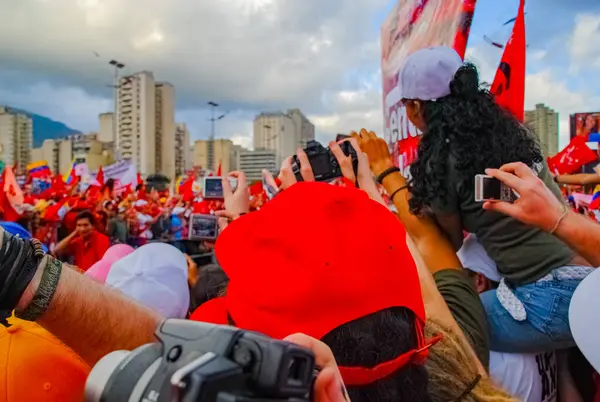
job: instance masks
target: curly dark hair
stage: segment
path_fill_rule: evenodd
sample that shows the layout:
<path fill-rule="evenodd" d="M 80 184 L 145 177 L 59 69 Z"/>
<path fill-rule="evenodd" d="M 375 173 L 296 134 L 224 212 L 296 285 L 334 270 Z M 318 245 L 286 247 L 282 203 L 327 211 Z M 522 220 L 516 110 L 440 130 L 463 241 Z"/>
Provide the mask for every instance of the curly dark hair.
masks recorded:
<path fill-rule="evenodd" d="M 429 211 L 435 200 L 442 204 L 447 203 L 450 155 L 455 160 L 453 168 L 459 175 L 458 179 L 468 186 L 474 186 L 474 175 L 484 173 L 486 168 L 498 168 L 507 163 L 519 161 L 531 166 L 544 160 L 536 135 L 496 103 L 493 96 L 485 86 L 480 86 L 478 71 L 474 65 L 465 63 L 457 72 L 450 86 L 451 94 L 436 101 L 424 102 L 423 115 L 426 126 L 426 130 L 419 144 L 417 160 L 411 165 L 411 198 L 409 202 L 411 213 L 421 216 L 425 209 Z"/>

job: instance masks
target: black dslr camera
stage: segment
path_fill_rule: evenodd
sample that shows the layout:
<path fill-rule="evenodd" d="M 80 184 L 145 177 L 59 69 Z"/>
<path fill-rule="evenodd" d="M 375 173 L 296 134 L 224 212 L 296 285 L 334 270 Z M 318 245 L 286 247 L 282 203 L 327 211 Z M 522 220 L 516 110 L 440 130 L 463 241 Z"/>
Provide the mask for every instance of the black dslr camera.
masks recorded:
<path fill-rule="evenodd" d="M 337 160 L 329 148 L 325 148 L 318 141 L 312 140 L 307 143 L 305 151 L 307 155 L 315 177 L 315 181 L 329 181 L 342 176 L 341 169 Z M 358 160 L 356 152 L 349 141 L 340 143 L 340 147 L 346 156 L 351 156 L 354 173 L 356 175 L 358 168 Z M 303 180 L 300 172 L 300 162 L 295 154 L 292 160 L 292 169 L 298 182 Z"/>
<path fill-rule="evenodd" d="M 230 327 L 183 320 L 165 320 L 155 333 L 160 343 L 143 345 L 131 352 L 119 351 L 108 354 L 95 365 L 86 381 L 85 398 L 86 402 L 166 402 L 179 401 L 184 402 L 217 401 L 223 402 L 282 401 L 307 401 L 311 399 L 311 392 L 315 376 L 315 358 L 311 351 L 291 343 L 275 340 L 259 334 Z"/>

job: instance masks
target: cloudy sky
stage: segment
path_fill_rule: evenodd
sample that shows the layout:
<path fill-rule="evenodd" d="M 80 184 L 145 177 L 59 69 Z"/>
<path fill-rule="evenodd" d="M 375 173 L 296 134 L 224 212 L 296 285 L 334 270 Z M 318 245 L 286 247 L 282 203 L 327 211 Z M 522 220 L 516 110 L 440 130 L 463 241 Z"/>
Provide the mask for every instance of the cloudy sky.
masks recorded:
<path fill-rule="evenodd" d="M 316 125 L 318 137 L 323 141 L 338 133 L 365 126 L 379 130 L 382 126 L 379 27 L 397 0 L 1 0 L 3 19 L 0 29 L 0 102 L 46 116 L 85 132 L 98 130 L 97 115 L 112 108 L 110 85 L 113 73 L 107 61 L 114 58 L 127 64 L 127 71 L 152 70 L 157 80 L 174 83 L 177 93 L 177 121 L 188 123 L 193 139 L 207 138 L 210 130 L 208 101 L 218 102 L 229 115 L 218 124 L 217 137 L 228 137 L 243 145 L 250 144 L 253 118 L 260 111 L 300 107 Z M 600 0 L 527 0 L 528 62 L 526 107 L 543 102 L 560 112 L 562 144 L 566 143 L 569 113 L 600 110 Z M 511 31 L 501 25 L 517 14 L 518 0 L 478 0 L 467 57 L 480 67 L 483 79 L 491 82 L 502 51 L 482 40 L 485 34 L 506 41 Z"/>

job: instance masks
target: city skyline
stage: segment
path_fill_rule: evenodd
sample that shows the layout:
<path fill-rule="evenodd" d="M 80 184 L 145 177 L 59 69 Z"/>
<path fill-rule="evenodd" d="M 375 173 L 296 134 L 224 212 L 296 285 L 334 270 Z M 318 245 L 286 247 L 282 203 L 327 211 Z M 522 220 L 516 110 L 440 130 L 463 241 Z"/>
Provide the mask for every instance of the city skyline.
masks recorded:
<path fill-rule="evenodd" d="M 235 0 L 231 3 L 187 3 L 174 7 L 134 0 L 124 3 L 67 0 L 59 3 L 25 0 L 6 5 L 5 12 L 29 15 L 31 28 L 24 32 L 10 19 L 1 27 L 0 51 L 6 61 L 0 68 L 0 103 L 43 115 L 85 132 L 97 131 L 97 115 L 113 109 L 111 84 L 114 71 L 107 62 L 114 58 L 126 64 L 123 75 L 143 70 L 153 70 L 157 76 L 172 83 L 178 89 L 175 121 L 187 123 L 192 140 L 207 139 L 210 133 L 208 100 L 218 102 L 228 111 L 227 117 L 216 125 L 216 138 L 227 138 L 247 147 L 252 141 L 252 120 L 258 112 L 300 108 L 315 125 L 317 139 L 324 143 L 336 134 L 365 126 L 381 133 L 382 122 L 381 101 L 379 26 L 396 0 L 333 0 L 326 7 L 314 0 L 280 7 L 280 0 Z M 594 0 L 582 0 L 569 5 L 557 0 L 527 0 L 528 60 L 526 109 L 533 109 L 537 103 L 545 103 L 558 112 L 562 147 L 568 135 L 568 117 L 570 113 L 600 110 L 600 85 L 593 77 L 600 63 L 600 3 Z M 501 52 L 481 39 L 516 14 L 518 0 L 507 0 L 501 4 L 490 0 L 478 0 L 466 58 L 479 66 L 483 82 L 492 80 Z M 145 18 L 125 21 L 122 16 L 130 15 L 141 7 L 149 11 Z M 63 43 L 69 43 L 71 50 L 65 55 Z M 71 39 L 74 29 L 78 34 L 77 40 Z M 66 17 L 71 24 L 63 25 Z M 348 30 L 348 26 L 361 28 Z"/>

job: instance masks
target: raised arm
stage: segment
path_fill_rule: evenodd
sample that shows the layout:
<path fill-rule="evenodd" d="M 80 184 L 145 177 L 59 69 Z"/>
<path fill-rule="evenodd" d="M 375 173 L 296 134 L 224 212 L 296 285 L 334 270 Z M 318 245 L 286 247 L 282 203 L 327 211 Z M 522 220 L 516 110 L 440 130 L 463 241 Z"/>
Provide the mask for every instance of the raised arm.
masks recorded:
<path fill-rule="evenodd" d="M 63 267 L 55 292 L 46 311 L 37 319 L 38 323 L 60 339 L 86 360 L 88 364 L 93 365 L 102 357 L 108 353 L 117 350 L 130 350 L 154 340 L 153 334 L 161 319 L 156 313 L 115 291 L 98 283 L 74 270 Z M 30 304 L 42 280 L 42 275 L 55 259 L 47 254 L 41 260 L 32 279 L 19 299 L 16 311 L 23 312 Z M 3 254 L 0 271 L 10 270 L 8 258 Z M 4 242 L 6 236 L 11 236 L 0 229 L 0 245 Z M 17 247 L 25 248 L 30 246 L 18 238 Z M 24 270 L 28 263 L 24 261 L 17 269 Z M 8 286 L 5 282 L 0 287 Z M 6 301 L 2 300 L 3 306 Z"/>
<path fill-rule="evenodd" d="M 432 274 L 442 270 L 453 268 L 460 269 L 462 266 L 453 246 L 434 221 L 426 216 L 419 217 L 410 213 L 408 202 L 410 197 L 407 180 L 397 171 L 385 176 L 381 182 L 391 197 L 400 219 L 403 223 L 407 232 L 414 242 L 426 265 Z M 374 133 L 362 130 L 360 136 L 355 135 L 363 152 L 367 154 L 372 172 L 376 177 L 394 166 L 388 147 L 384 140 L 377 137 Z"/>

